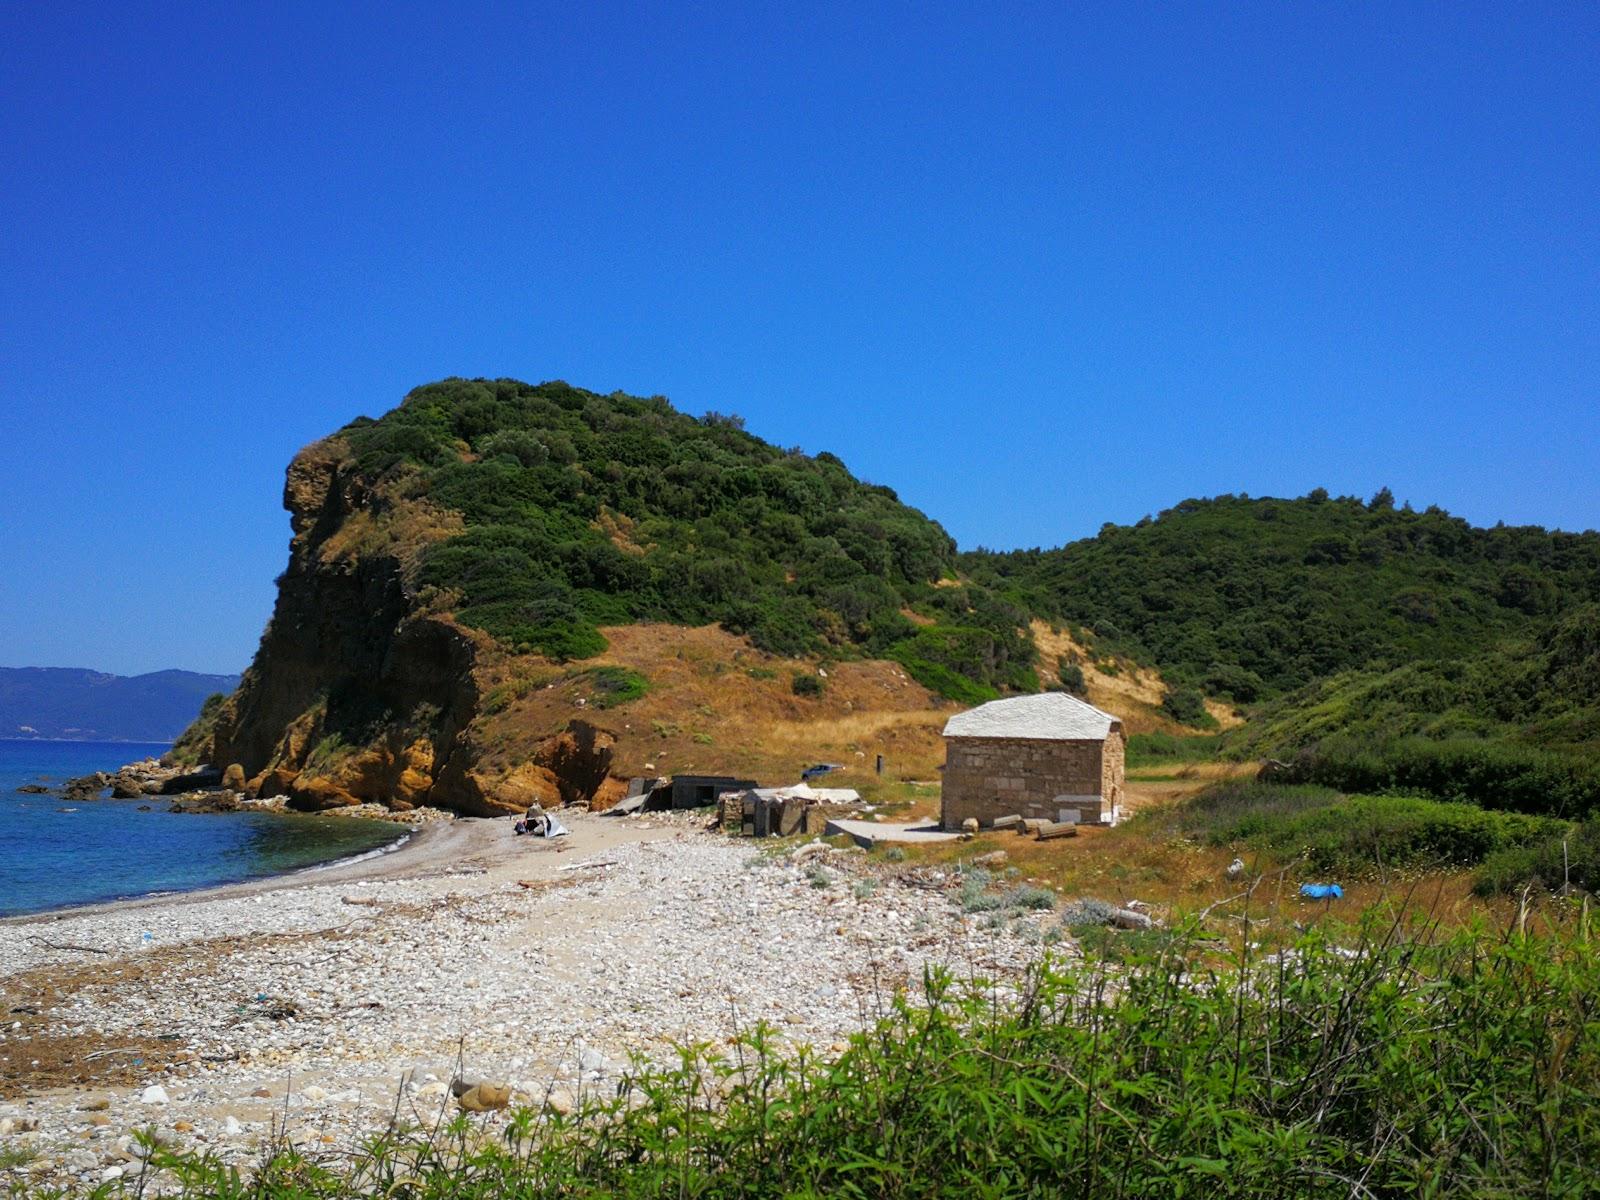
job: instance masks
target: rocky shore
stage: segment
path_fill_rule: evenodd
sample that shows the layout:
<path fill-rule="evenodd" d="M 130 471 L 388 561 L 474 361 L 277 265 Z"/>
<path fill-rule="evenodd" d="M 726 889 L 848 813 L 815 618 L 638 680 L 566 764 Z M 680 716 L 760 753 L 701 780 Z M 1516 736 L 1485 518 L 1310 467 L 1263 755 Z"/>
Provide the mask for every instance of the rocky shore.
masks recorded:
<path fill-rule="evenodd" d="M 429 827 L 396 853 L 234 888 L 0 923 L 0 997 L 9 1016 L 0 1035 L 0 1142 L 10 1174 L 35 1182 L 94 1183 L 138 1170 L 137 1130 L 241 1162 L 252 1160 L 277 1120 L 302 1147 L 335 1155 L 361 1133 L 385 1127 L 399 1103 L 403 1116 L 428 1121 L 457 1104 L 448 1089 L 457 1072 L 510 1086 L 512 1105 L 569 1107 L 583 1089 L 611 1087 L 632 1056 L 660 1057 L 679 1039 L 722 1039 L 760 1019 L 774 1023 L 790 1041 L 834 1050 L 931 962 L 1002 981 L 1039 956 L 1052 916 L 1035 912 L 1007 920 L 961 912 L 956 874 L 818 846 L 795 853 L 706 831 L 703 813 L 614 818 L 573 812 L 566 839 L 513 838 L 508 822 L 463 820 Z"/>
<path fill-rule="evenodd" d="M 293 808 L 287 795 L 256 796 L 247 792 L 240 767 L 188 769 L 150 757 L 124 766 L 113 772 L 103 771 L 67 780 L 60 790 L 61 798 L 79 803 L 96 800 L 108 795 L 114 799 L 163 798 L 170 812 L 207 814 L 242 811 L 287 812 Z M 378 802 L 349 803 L 325 810 L 336 815 L 416 826 L 455 818 L 456 814 L 429 805 L 399 809 Z M 45 794 L 52 789 L 36 785 L 20 789 Z"/>

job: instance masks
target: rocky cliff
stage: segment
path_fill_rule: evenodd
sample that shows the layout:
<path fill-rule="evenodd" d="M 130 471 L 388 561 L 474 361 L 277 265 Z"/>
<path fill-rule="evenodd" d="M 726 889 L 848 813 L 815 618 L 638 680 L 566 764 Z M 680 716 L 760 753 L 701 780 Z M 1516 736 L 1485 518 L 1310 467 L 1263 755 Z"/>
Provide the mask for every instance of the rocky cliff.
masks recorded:
<path fill-rule="evenodd" d="M 415 583 L 417 553 L 430 539 L 398 536 L 417 523 L 405 503 L 365 479 L 340 438 L 308 446 L 288 469 L 284 498 L 293 530 L 288 567 L 280 579 L 276 605 L 254 661 L 215 719 L 208 758 L 217 766 L 241 766 L 247 794 L 288 796 L 293 807 L 316 810 L 375 800 L 400 810 L 428 804 L 478 816 L 521 810 L 530 803 L 590 799 L 607 779 L 609 736 L 580 720 L 535 739 L 520 770 L 487 777 L 476 769 L 478 752 L 468 732 L 478 714 L 480 660 L 501 660 L 491 639 L 422 604 Z"/>

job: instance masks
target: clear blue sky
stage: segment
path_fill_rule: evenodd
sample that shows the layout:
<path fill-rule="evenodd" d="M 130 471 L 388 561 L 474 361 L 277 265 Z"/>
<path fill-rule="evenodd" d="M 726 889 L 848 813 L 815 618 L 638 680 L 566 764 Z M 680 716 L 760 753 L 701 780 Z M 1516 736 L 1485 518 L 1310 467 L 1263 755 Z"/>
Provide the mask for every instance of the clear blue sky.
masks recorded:
<path fill-rule="evenodd" d="M 668 396 L 688 412 L 735 411 L 770 441 L 832 452 L 943 522 L 964 547 L 1053 545 L 1201 494 L 1373 493 L 1442 505 L 1477 522 L 1600 525 L 1600 6 L 1585 5 L 845 6 L 88 5 L 5 2 L 0 9 L 0 427 L 5 457 L 0 664 L 238 670 L 251 656 L 287 554 L 281 473 L 293 451 L 357 414 L 387 410 L 414 384 L 448 375 L 503 375 Z"/>

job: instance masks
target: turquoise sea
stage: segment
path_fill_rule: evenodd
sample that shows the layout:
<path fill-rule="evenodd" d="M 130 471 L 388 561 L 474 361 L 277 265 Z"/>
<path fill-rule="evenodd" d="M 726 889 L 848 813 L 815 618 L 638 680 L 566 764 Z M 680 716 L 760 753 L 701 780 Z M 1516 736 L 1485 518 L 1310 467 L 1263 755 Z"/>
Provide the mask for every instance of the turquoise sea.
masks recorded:
<path fill-rule="evenodd" d="M 0 917 L 158 892 L 187 890 L 275 874 L 378 849 L 397 841 L 405 832 L 394 824 L 345 818 L 257 813 L 171 814 L 164 798 L 68 802 L 56 795 L 20 794 L 18 787 L 36 782 L 57 788 L 68 779 L 163 753 L 168 746 L 116 742 L 0 741 Z"/>

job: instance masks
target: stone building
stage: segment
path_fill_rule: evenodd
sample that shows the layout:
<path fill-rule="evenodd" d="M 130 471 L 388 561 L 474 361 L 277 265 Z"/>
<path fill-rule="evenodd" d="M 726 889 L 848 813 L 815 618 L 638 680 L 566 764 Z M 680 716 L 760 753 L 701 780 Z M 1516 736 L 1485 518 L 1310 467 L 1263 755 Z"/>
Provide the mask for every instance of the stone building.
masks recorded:
<path fill-rule="evenodd" d="M 1121 720 L 1065 693 L 1053 692 L 996 700 L 950 718 L 944 729 L 947 751 L 942 790 L 941 826 L 958 830 L 967 818 L 976 818 L 982 826 L 1008 815 L 1054 820 L 1075 819 L 1083 823 L 1113 823 L 1124 789 L 1125 743 Z"/>

